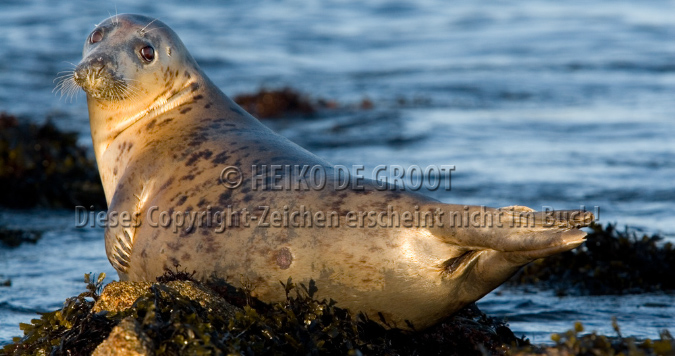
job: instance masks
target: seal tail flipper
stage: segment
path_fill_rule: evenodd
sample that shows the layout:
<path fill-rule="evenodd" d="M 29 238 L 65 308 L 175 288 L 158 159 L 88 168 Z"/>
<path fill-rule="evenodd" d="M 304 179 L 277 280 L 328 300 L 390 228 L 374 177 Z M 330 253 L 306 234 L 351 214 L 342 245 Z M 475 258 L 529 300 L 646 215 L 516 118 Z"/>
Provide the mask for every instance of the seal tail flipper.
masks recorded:
<path fill-rule="evenodd" d="M 524 253 L 534 258 L 539 255 L 546 256 L 574 248 L 582 243 L 586 234 L 578 228 L 588 226 L 595 219 L 592 213 L 581 210 L 542 211 L 538 212 L 526 207 L 514 206 L 497 209 L 474 206 L 468 207 L 460 207 L 446 204 L 445 211 L 449 210 L 445 219 L 441 219 L 442 225 L 430 228 L 432 233 L 446 242 L 473 250 L 488 249 L 504 252 L 515 252 Z M 464 221 L 449 218 L 458 216 L 464 217 Z M 468 216 L 470 221 L 466 221 Z"/>
<path fill-rule="evenodd" d="M 568 210 L 535 212 L 533 209 L 525 208 L 530 211 L 519 210 L 520 207 L 499 208 L 499 211 L 507 211 L 506 220 L 508 225 L 512 230 L 509 234 L 522 241 L 529 241 L 529 245 L 516 244 L 514 250 L 505 245 L 503 251 L 516 251 L 523 257 L 529 256 L 530 259 L 534 259 L 544 257 L 571 249 L 578 246 L 585 241 L 586 233 L 578 228 L 589 226 L 594 220 L 593 213 L 580 210 Z"/>
<path fill-rule="evenodd" d="M 510 206 L 497 209 L 499 212 L 503 212 L 507 218 L 507 223 L 512 226 L 525 227 L 529 227 L 537 229 L 564 228 L 578 228 L 588 226 L 595 219 L 591 212 L 580 210 L 554 210 L 538 212 L 530 208 L 522 206 Z"/>

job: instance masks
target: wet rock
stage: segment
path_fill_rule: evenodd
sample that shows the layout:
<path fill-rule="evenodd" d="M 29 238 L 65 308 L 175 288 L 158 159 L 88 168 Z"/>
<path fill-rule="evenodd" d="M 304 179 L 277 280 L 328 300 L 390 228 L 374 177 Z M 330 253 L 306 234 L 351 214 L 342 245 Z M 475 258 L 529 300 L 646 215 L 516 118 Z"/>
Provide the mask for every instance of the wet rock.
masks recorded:
<path fill-rule="evenodd" d="M 597 224 L 591 227 L 593 231 L 588 234 L 586 242 L 577 249 L 536 261 L 526 266 L 508 282 L 512 284 L 530 284 L 557 290 L 559 295 L 572 294 L 589 294 L 594 295 L 636 293 L 675 290 L 675 279 L 669 274 L 662 271 L 675 271 L 675 249 L 671 243 L 663 243 L 662 238 L 658 236 L 640 236 L 626 229 L 622 231 L 617 230 L 615 225 L 608 224 L 605 228 Z"/>
<path fill-rule="evenodd" d="M 142 331 L 141 325 L 132 317 L 127 317 L 120 322 L 117 326 L 115 326 L 109 335 L 93 352 L 91 356 L 112 356 L 121 355 L 138 356 L 153 355 L 154 348 L 151 340 L 146 333 Z"/>
<path fill-rule="evenodd" d="M 0 184 L 3 188 L 3 192 L 0 196 L 0 205 L 15 208 L 27 208 L 37 206 L 71 208 L 76 205 L 89 206 L 93 205 L 97 208 L 106 208 L 105 199 L 96 164 L 87 155 L 87 150 L 77 145 L 77 134 L 60 132 L 51 122 L 39 125 L 19 121 L 16 117 L 1 112 L 0 117 Z"/>
<path fill-rule="evenodd" d="M 214 313 L 229 318 L 234 317 L 236 313 L 241 311 L 241 309 L 234 306 L 228 302 L 211 289 L 194 281 L 169 281 L 166 285 L 178 291 L 181 296 L 198 303 L 209 313 Z"/>
<path fill-rule="evenodd" d="M 92 312 L 97 313 L 102 311 L 117 312 L 121 312 L 130 308 L 137 299 L 142 296 L 151 294 L 150 287 L 153 284 L 149 282 L 118 282 L 114 281 L 106 285 L 92 308 Z"/>
<path fill-rule="evenodd" d="M 104 288 L 92 309 L 94 313 L 105 311 L 117 313 L 125 311 L 131 307 L 140 297 L 151 297 L 153 283 L 147 282 L 117 282 L 113 281 Z M 231 305 L 213 291 L 202 284 L 192 281 L 173 280 L 165 283 L 164 285 L 170 288 L 181 296 L 199 304 L 203 308 L 210 312 L 217 313 L 227 317 L 232 317 L 239 309 Z"/>

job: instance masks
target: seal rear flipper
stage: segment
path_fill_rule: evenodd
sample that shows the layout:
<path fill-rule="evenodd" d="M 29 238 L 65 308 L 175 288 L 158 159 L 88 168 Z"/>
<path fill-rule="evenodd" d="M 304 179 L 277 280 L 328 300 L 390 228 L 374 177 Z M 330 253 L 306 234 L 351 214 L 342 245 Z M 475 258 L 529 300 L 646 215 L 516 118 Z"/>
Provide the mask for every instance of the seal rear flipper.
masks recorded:
<path fill-rule="evenodd" d="M 586 232 L 578 229 L 574 229 L 563 232 L 557 231 L 546 231 L 542 233 L 549 236 L 543 236 L 540 238 L 550 240 L 559 239 L 563 243 L 552 245 L 546 248 L 533 250 L 524 250 L 505 252 L 501 252 L 504 254 L 504 258 L 517 265 L 523 265 L 540 258 L 544 258 L 573 249 L 581 245 L 585 240 Z"/>
<path fill-rule="evenodd" d="M 561 252 L 575 247 L 582 243 L 586 234 L 577 228 L 588 226 L 594 219 L 593 213 L 579 210 L 537 212 L 529 208 L 517 206 L 498 209 L 475 206 L 466 206 L 446 205 L 441 208 L 445 213 L 429 230 L 437 237 L 449 244 L 461 247 L 468 250 L 482 250 L 487 249 L 505 252 L 540 251 L 544 253 L 549 250 Z M 557 252 L 551 252 L 545 255 L 553 254 Z"/>
<path fill-rule="evenodd" d="M 558 231 L 552 230 L 543 233 L 555 235 L 568 243 L 552 245 L 543 249 L 505 252 L 491 249 L 473 250 L 467 251 L 458 257 L 445 261 L 442 266 L 442 276 L 448 280 L 462 280 L 462 289 L 459 295 L 466 305 L 472 301 L 478 300 L 513 276 L 522 266 L 537 259 L 542 258 L 566 251 L 576 247 L 583 243 L 586 232 L 576 229 L 565 231 Z M 544 239 L 549 238 L 545 235 Z"/>

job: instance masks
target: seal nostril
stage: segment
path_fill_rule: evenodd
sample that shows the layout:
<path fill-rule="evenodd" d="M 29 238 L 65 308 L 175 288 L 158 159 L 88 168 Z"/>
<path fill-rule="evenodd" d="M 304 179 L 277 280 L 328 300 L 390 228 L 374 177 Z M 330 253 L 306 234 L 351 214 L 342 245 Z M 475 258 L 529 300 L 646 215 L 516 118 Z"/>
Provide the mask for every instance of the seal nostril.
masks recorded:
<path fill-rule="evenodd" d="M 101 76 L 102 72 L 105 67 L 105 63 L 103 59 L 103 58 L 102 59 L 101 57 L 90 60 L 88 65 L 89 69 L 89 73 L 90 73 L 96 76 Z"/>
<path fill-rule="evenodd" d="M 88 66 L 84 64 L 80 64 L 74 69 L 73 76 L 74 80 L 78 83 L 81 84 L 83 83 L 83 79 L 86 78 L 88 69 L 87 71 Z"/>

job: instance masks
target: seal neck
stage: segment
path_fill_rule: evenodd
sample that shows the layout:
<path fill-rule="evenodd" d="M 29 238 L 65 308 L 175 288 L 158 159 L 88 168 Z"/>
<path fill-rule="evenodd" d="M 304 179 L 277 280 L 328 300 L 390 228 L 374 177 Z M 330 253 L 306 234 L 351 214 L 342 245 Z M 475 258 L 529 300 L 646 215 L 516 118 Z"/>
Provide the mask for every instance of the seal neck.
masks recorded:
<path fill-rule="evenodd" d="M 102 101 L 88 96 L 88 102 L 90 122 L 92 129 L 92 139 L 97 160 L 101 162 L 106 151 L 118 136 L 141 122 L 149 121 L 165 113 L 190 101 L 195 92 L 204 84 L 195 79 L 191 79 L 176 85 L 171 89 L 154 98 L 149 102 L 129 100 L 133 103 L 119 103 Z"/>
<path fill-rule="evenodd" d="M 175 108 L 184 104 L 192 99 L 191 94 L 198 90 L 200 86 L 198 82 L 193 80 L 187 82 L 177 91 L 174 90 L 156 98 L 152 105 L 125 119 L 119 124 L 121 129 L 115 132 L 114 136 L 112 136 L 105 149 L 115 140 L 115 138 L 138 122 L 151 120 Z"/>

